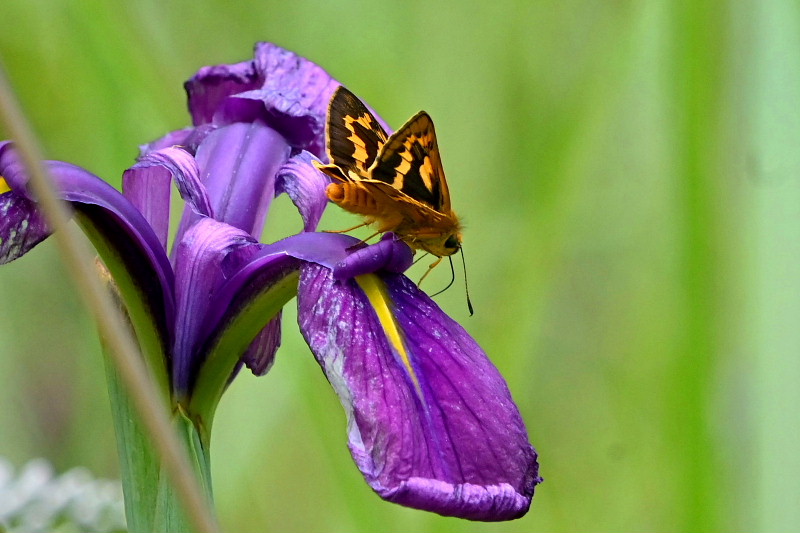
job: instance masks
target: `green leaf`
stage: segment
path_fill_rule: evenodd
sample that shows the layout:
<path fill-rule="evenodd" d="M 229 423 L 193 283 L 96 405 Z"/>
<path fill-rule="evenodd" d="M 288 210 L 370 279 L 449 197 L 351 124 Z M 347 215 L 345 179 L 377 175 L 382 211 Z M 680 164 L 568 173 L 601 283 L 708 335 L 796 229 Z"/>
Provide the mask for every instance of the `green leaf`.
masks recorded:
<path fill-rule="evenodd" d="M 156 451 L 141 422 L 139 416 L 115 366 L 106 354 L 105 362 L 112 418 L 115 430 L 128 529 L 130 533 L 143 533 L 155 531 L 156 499 L 159 489 L 160 468 Z"/>

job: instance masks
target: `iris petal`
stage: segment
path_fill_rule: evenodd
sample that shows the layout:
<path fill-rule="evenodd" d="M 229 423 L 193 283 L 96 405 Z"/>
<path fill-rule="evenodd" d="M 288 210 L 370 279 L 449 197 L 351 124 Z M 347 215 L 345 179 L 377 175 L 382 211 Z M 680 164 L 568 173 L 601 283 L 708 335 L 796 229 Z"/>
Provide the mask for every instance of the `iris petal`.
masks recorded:
<path fill-rule="evenodd" d="M 203 184 L 206 189 L 216 219 L 243 230 L 255 237 L 260 236 L 275 189 L 275 176 L 278 170 L 289 157 L 290 150 L 284 139 L 274 130 L 259 122 L 249 124 L 243 123 L 232 124 L 215 130 L 209 134 L 199 146 L 196 156 Z M 186 210 L 178 233 L 179 237 L 199 218 L 196 213 Z"/>
<path fill-rule="evenodd" d="M 335 270 L 339 265 L 346 264 L 348 269 L 354 269 L 361 272 L 385 269 L 397 271 L 403 264 L 396 260 L 405 253 L 396 249 L 405 249 L 410 258 L 411 253 L 406 244 L 388 239 L 365 249 L 376 247 L 384 249 L 377 254 L 384 261 L 376 261 L 370 253 L 357 255 L 355 259 L 348 261 L 348 256 L 361 251 L 352 252 L 351 248 L 359 243 L 358 239 L 345 235 L 308 232 L 298 234 L 269 245 L 255 244 L 239 247 L 226 256 L 220 266 L 227 280 L 215 293 L 213 306 L 209 306 L 200 331 L 209 333 L 202 345 L 198 358 L 205 359 L 207 350 L 213 350 L 222 336 L 227 335 L 227 324 L 236 323 L 237 315 L 272 284 L 296 272 L 304 262 L 311 262 Z M 280 315 L 261 331 L 251 344 L 244 357 L 244 362 L 257 376 L 264 373 L 271 367 L 280 339 Z M 386 248 L 395 248 L 387 253 Z M 366 264 L 360 266 L 360 260 Z"/>
<path fill-rule="evenodd" d="M 199 178 L 199 172 L 194 158 L 184 150 L 174 147 L 170 147 L 143 155 L 137 163 L 123 174 L 123 193 L 142 213 L 153 228 L 162 244 L 166 248 L 169 225 L 171 183 L 173 178 L 182 197 L 195 213 L 206 216 L 214 216 L 206 190 Z"/>
<path fill-rule="evenodd" d="M 328 203 L 328 199 L 326 195 L 326 188 L 329 182 L 325 175 L 315 168 L 312 162 L 319 160 L 309 152 L 303 151 L 286 162 L 277 173 L 276 194 L 284 193 L 288 194 L 292 201 L 298 209 L 304 221 L 304 231 L 309 232 L 315 230 Z"/>
<path fill-rule="evenodd" d="M 227 224 L 208 218 L 202 218 L 185 233 L 176 248 L 175 267 L 175 287 L 177 308 L 173 368 L 173 380 L 176 391 L 188 391 L 196 373 L 202 362 L 197 356 L 200 347 L 197 343 L 207 334 L 203 327 L 209 309 L 216 305 L 216 291 L 225 281 L 224 271 L 221 266 L 228 255 L 235 249 L 253 243 L 248 234 Z"/>
<path fill-rule="evenodd" d="M 473 339 L 404 276 L 389 274 L 368 277 L 379 288 L 369 299 L 357 281 L 336 281 L 327 269 L 313 265 L 303 267 L 298 294 L 298 319 L 304 336 L 342 402 L 348 416 L 349 446 L 354 459 L 370 485 L 381 497 L 397 503 L 450 516 L 489 521 L 517 518 L 528 510 L 536 483 L 540 482 L 536 452 L 529 443 L 524 423 L 501 375 Z M 377 300 L 383 300 L 384 312 L 379 312 Z"/>
<path fill-rule="evenodd" d="M 278 313 L 276 317 L 269 321 L 268 323 L 257 336 L 250 345 L 242 358 L 243 363 L 249 368 L 254 375 L 259 376 L 265 375 L 271 368 L 274 362 L 276 353 L 281 343 L 281 333 L 282 313 Z"/>
<path fill-rule="evenodd" d="M 118 191 L 98 177 L 77 166 L 58 161 L 45 161 L 46 166 L 61 197 L 72 205 L 76 220 L 93 243 L 117 283 L 128 310 L 141 349 L 163 390 L 167 391 L 169 347 L 172 341 L 175 311 L 173 292 L 174 282 L 173 271 L 160 240 L 139 210 Z M 0 171 L 15 192 L 34 202 L 28 187 L 28 176 L 9 143 L 0 143 Z"/>
<path fill-rule="evenodd" d="M 374 272 L 380 270 L 397 273 L 401 273 L 408 269 L 413 263 L 413 253 L 410 247 L 400 240 L 392 233 L 385 233 L 379 242 L 373 245 L 354 250 L 334 266 L 333 273 L 335 279 L 340 280 L 352 278 L 360 275 Z"/>

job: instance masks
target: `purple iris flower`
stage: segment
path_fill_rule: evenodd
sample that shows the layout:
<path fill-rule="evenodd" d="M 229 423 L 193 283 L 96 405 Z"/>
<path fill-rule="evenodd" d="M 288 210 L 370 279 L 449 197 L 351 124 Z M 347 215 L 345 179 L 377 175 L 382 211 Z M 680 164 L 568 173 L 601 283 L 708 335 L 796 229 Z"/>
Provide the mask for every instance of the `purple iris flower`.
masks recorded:
<path fill-rule="evenodd" d="M 122 194 L 83 168 L 59 161 L 46 162 L 52 177 L 114 279 L 145 358 L 168 396 L 202 426 L 207 444 L 213 412 L 225 388 L 243 363 L 259 376 L 269 370 L 280 342 L 280 308 L 296 295 L 300 330 L 347 412 L 349 449 L 370 486 L 383 498 L 407 506 L 470 519 L 491 521 L 518 518 L 527 512 L 539 481 L 537 456 L 503 378 L 475 341 L 402 273 L 411 265 L 412 250 L 388 233 L 376 245 L 362 246 L 352 236 L 315 232 L 325 206 L 327 179 L 313 167 L 312 160 L 325 161 L 324 130 L 328 102 L 339 83 L 316 64 L 274 45 L 258 43 L 253 61 L 202 68 L 186 85 L 193 125 L 142 147 L 139 161 L 124 173 Z M 11 143 L 2 142 L 0 152 L 0 262 L 9 262 L 25 253 L 49 234 Z M 272 244 L 258 243 L 273 197 L 286 192 L 300 211 L 304 231 Z M 170 194 L 174 183 L 186 205 L 170 251 L 168 247 Z"/>

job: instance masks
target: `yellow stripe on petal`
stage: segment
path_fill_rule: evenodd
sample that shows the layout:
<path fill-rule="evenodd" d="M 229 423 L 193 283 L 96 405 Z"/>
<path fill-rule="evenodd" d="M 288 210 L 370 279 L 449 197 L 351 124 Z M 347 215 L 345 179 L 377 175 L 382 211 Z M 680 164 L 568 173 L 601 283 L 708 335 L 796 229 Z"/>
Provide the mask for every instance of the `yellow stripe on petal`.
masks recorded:
<path fill-rule="evenodd" d="M 424 398 L 418 378 L 410 360 L 410 356 L 403 338 L 403 335 L 391 309 L 391 301 L 383 281 L 374 274 L 365 274 L 354 278 L 364 292 L 373 308 L 388 340 L 399 355 L 404 366 L 414 385 L 415 390 L 420 400 L 424 402 Z"/>
<path fill-rule="evenodd" d="M 1 175 L 0 178 L 0 194 L 4 194 L 11 191 L 10 187 L 6 181 Z"/>

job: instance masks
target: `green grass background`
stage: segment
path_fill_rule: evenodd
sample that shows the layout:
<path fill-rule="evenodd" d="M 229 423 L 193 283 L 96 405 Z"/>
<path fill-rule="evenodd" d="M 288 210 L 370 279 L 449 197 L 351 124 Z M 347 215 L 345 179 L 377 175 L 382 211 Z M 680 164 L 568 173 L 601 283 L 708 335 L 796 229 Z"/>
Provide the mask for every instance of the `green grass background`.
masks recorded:
<path fill-rule="evenodd" d="M 213 435 L 213 472 L 220 519 L 226 531 L 425 532 L 794 531 L 800 521 L 800 392 L 800 3 L 794 0 L 433 1 L 252 2 L 5 0 L 0 5 L 0 56 L 49 157 L 78 163 L 117 185 L 140 144 L 189 123 L 181 83 L 203 65 L 247 60 L 255 40 L 271 40 L 315 60 L 367 100 L 395 127 L 422 107 L 434 117 L 455 207 L 466 221 L 465 248 L 476 316 L 468 319 L 461 281 L 437 299 L 446 311 L 464 324 L 505 375 L 539 452 L 543 478 L 528 516 L 506 524 L 479 524 L 413 511 L 380 501 L 367 487 L 348 455 L 342 409 L 298 333 L 289 309 L 279 359 L 268 377 L 240 376 L 223 399 Z M 117 476 L 113 436 L 96 331 L 65 275 L 52 243 L 45 243 L 17 262 L 0 268 L 0 454 L 19 464 L 32 457 L 47 456 L 59 470 L 85 464 L 98 476 Z M 265 240 L 297 230 L 301 223 L 286 202 L 279 202 L 268 224 Z M 353 217 L 331 209 L 322 224 L 331 229 L 353 224 Z M 436 272 L 427 289 L 443 286 L 450 276 L 445 267 Z"/>

